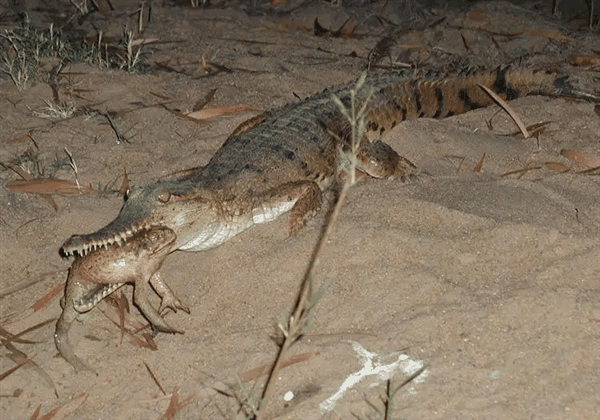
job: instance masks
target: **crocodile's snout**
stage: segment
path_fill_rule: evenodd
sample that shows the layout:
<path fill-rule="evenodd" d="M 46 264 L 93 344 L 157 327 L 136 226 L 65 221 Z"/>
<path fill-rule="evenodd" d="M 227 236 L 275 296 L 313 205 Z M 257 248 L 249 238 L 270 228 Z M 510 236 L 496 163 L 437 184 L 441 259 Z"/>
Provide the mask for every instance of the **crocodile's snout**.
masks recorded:
<path fill-rule="evenodd" d="M 140 223 L 128 228 L 115 230 L 111 229 L 110 225 L 100 231 L 87 235 L 73 235 L 64 242 L 60 250 L 60 254 L 64 257 L 68 257 L 76 254 L 82 256 L 90 252 L 100 248 L 106 248 L 113 244 L 121 245 L 138 232 L 142 230 L 149 230 L 158 226 L 154 226 L 149 223 Z"/>

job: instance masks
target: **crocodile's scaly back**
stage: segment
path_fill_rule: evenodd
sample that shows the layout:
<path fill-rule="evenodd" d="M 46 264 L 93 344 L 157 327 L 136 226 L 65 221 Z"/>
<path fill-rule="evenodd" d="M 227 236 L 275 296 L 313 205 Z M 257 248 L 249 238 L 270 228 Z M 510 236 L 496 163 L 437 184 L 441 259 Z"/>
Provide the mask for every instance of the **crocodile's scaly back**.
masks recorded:
<path fill-rule="evenodd" d="M 291 104 L 272 113 L 259 125 L 236 136 L 230 137 L 211 159 L 208 165 L 192 179 L 200 185 L 205 185 L 218 190 L 231 187 L 250 176 L 253 189 L 260 188 L 261 182 L 271 189 L 274 180 L 281 183 L 301 178 L 318 180 L 335 173 L 337 156 L 332 137 L 327 131 L 327 127 L 335 129 L 348 128 L 347 122 L 331 98 L 336 95 L 346 107 L 350 108 L 350 85 L 328 89 L 306 100 Z M 504 99 L 509 100 L 531 94 L 579 97 L 585 96 L 568 83 L 566 77 L 545 72 L 523 69 L 513 70 L 508 67 L 498 69 L 492 72 L 473 71 L 453 77 L 448 77 L 436 72 L 407 69 L 376 77 L 368 77 L 356 96 L 359 101 L 369 100 L 365 121 L 367 130 L 383 133 L 404 120 L 424 117 L 441 118 L 458 114 L 493 104 L 493 100 L 479 85 L 487 86 Z"/>

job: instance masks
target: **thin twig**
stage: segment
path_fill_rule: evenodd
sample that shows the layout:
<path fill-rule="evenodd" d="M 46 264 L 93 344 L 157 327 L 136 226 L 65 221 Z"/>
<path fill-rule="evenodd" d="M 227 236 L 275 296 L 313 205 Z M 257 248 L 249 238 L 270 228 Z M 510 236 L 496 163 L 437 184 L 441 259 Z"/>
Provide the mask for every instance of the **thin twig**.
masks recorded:
<path fill-rule="evenodd" d="M 78 169 L 75 161 L 72 155 L 69 151 L 65 145 L 64 150 L 67 155 L 68 155 L 69 159 L 69 164 L 73 170 L 75 174 L 75 181 L 79 192 L 81 195 L 82 190 L 78 179 Z"/>
<path fill-rule="evenodd" d="M 311 309 L 314 305 L 309 304 L 313 293 L 313 281 L 316 268 L 319 262 L 318 258 L 339 216 L 349 189 L 356 182 L 355 175 L 357 162 L 356 157 L 357 150 L 365 130 L 364 116 L 370 93 L 358 111 L 356 107 L 356 93 L 363 86 L 366 76 L 364 72 L 351 92 L 351 109 L 347 110 L 339 99 L 333 95 L 332 100 L 336 103 L 343 116 L 347 119 L 351 126 L 351 157 L 349 167 L 345 168 L 347 175 L 344 184 L 328 221 L 325 225 L 311 256 L 309 266 L 303 278 L 299 294 L 292 314 L 289 319 L 286 328 L 281 324 L 277 325 L 285 337 L 279 351 L 267 377 L 254 419 L 259 420 L 264 414 L 264 405 L 267 401 L 273 379 L 280 366 L 287 351 L 301 336 Z M 339 144 L 341 153 L 343 147 Z"/>
<path fill-rule="evenodd" d="M 522 121 L 518 115 L 508 104 L 508 103 L 501 98 L 494 92 L 489 88 L 483 84 L 479 84 L 480 87 L 496 102 L 505 110 L 521 131 L 525 139 L 531 137 L 525 125 Z"/>

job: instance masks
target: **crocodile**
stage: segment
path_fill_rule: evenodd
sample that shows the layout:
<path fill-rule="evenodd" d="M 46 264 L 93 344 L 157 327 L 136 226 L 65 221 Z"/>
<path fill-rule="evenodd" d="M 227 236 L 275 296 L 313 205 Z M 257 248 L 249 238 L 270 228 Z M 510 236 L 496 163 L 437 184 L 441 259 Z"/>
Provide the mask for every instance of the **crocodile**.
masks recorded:
<path fill-rule="evenodd" d="M 68 338 L 68 330 L 79 314 L 91 310 L 103 298 L 130 281 L 135 284 L 134 301 L 151 324 L 158 331 L 174 333 L 184 333 L 167 324 L 160 314 L 164 309 L 169 308 L 176 312 L 179 308 L 189 313 L 189 308 L 181 302 L 163 280 L 158 270 L 176 242 L 176 234 L 170 228 L 158 226 L 136 232 L 123 246 L 113 244 L 104 249 L 99 249 L 75 258 L 70 268 L 65 289 L 65 295 L 61 302 L 63 311 L 57 322 L 54 338 L 56 346 L 60 353 L 77 371 L 92 370 L 76 356 Z M 158 311 L 148 302 L 149 288 L 149 282 L 163 300 Z"/>
<path fill-rule="evenodd" d="M 366 135 L 359 139 L 359 146 L 353 145 L 352 126 L 342 108 L 350 109 L 354 96 L 356 109 L 365 105 L 364 120 L 366 130 L 380 136 L 404 120 L 424 117 L 442 118 L 494 104 L 493 100 L 480 86 L 486 86 L 505 100 L 533 94 L 570 97 L 600 102 L 598 96 L 583 89 L 569 76 L 521 68 L 502 67 L 494 70 L 472 70 L 450 77 L 434 71 L 405 69 L 378 76 L 367 76 L 360 89 L 353 90 L 353 84 L 334 87 L 308 98 L 254 118 L 238 127 L 204 167 L 196 169 L 177 179 L 156 182 L 130 190 L 116 219 L 94 233 L 71 236 L 60 249 L 63 255 L 84 255 L 97 249 L 131 241 L 138 231 L 164 225 L 177 235 L 173 250 L 200 251 L 215 247 L 254 225 L 270 222 L 286 213 L 290 212 L 290 232 L 296 232 L 320 209 L 325 191 L 333 186 L 350 161 L 354 162 L 357 170 L 376 178 L 405 177 L 409 165 L 390 146 L 380 140 L 369 141 Z"/>

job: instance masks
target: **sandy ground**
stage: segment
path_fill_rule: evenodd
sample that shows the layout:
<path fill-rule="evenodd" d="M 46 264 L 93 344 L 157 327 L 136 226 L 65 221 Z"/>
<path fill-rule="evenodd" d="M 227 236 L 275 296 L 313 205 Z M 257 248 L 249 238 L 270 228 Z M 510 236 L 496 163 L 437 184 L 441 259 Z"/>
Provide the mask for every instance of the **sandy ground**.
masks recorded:
<path fill-rule="evenodd" d="M 238 124 L 258 113 L 252 110 L 201 122 L 182 118 L 156 104 L 165 103 L 171 109 L 190 109 L 215 88 L 215 98 L 208 108 L 248 105 L 264 111 L 354 79 L 364 67 L 368 53 L 403 15 L 402 5 L 379 3 L 351 9 L 320 3 L 305 4 L 291 12 L 292 4 L 257 11 L 244 4 L 218 4 L 203 10 L 154 4 L 153 18 L 142 37 L 163 42 L 149 47 L 148 63 L 165 63 L 177 72 L 156 69 L 150 74 L 132 74 L 80 64 L 68 65 L 61 87 L 79 91 L 74 104 L 89 111 L 71 119 L 51 121 L 34 115 L 53 94 L 43 77 L 21 92 L 6 78 L 0 79 L 0 161 L 7 166 L 30 149 L 36 168 L 23 157 L 20 164 L 36 176 L 49 176 L 55 161 L 65 161 L 67 148 L 77 163 L 79 183 L 109 192 L 54 197 L 57 211 L 37 194 L 11 193 L 4 185 L 19 178 L 13 171 L 0 167 L 0 289 L 31 281 L 32 285 L 0 298 L 3 340 L 45 321 L 50 321 L 1 347 L 0 371 L 7 372 L 26 356 L 33 360 L 0 381 L 0 418 L 30 419 L 41 404 L 40 415 L 58 409 L 53 418 L 102 419 L 151 419 L 166 418 L 189 419 L 236 418 L 236 401 L 215 391 L 228 389 L 255 399 L 264 380 L 260 370 L 274 361 L 276 324 L 290 311 L 325 217 L 325 211 L 293 238 L 287 234 L 287 217 L 245 232 L 221 247 L 202 253 L 174 252 L 163 265 L 164 277 L 193 312 L 167 315 L 169 323 L 185 330 L 185 335 L 158 334 L 154 349 L 140 344 L 149 330 L 122 335 L 114 306 L 105 301 L 74 325 L 70 336 L 78 354 L 100 374 L 77 373 L 58 355 L 51 338 L 69 263 L 57 254 L 61 245 L 71 234 L 92 232 L 114 219 L 123 202 L 117 192 L 126 169 L 130 183 L 138 186 L 181 170 L 204 165 Z M 527 97 L 510 103 L 526 124 L 549 122 L 538 140 L 506 135 L 517 131 L 506 114 L 493 107 L 442 120 L 407 121 L 385 135 L 385 141 L 418 166 L 420 176 L 409 182 L 367 180 L 352 188 L 320 261 L 316 282 L 329 285 L 315 309 L 312 328 L 287 357 L 288 365 L 278 373 L 266 417 L 292 419 L 378 418 L 366 399 L 379 408 L 389 374 L 398 385 L 417 367 L 427 363 L 425 374 L 395 394 L 394 419 L 595 419 L 600 411 L 600 179 L 597 171 L 584 172 L 600 160 L 600 121 L 593 104 L 561 98 Z M 426 7 L 425 22 L 447 19 L 426 29 L 424 24 L 399 36 L 392 50 L 393 60 L 451 69 L 469 65 L 498 66 L 524 54 L 533 65 L 594 76 L 593 70 L 564 66 L 573 53 L 585 54 L 600 50 L 600 37 L 566 22 L 501 2 L 473 4 L 470 9 Z M 323 27 L 337 29 L 350 16 L 357 16 L 357 37 L 316 37 L 312 30 L 315 16 Z M 94 111 L 109 112 L 130 143 L 118 142 L 106 119 Z M 129 332 L 147 323 L 133 305 L 125 323 Z M 113 1 L 117 10 L 99 22 L 136 10 L 139 3 Z M 53 176 L 74 181 L 73 171 L 65 164 Z M 177 392 L 179 408 L 167 410 Z M 232 69 L 227 73 L 202 60 Z M 152 370 L 164 394 L 147 371 Z M 481 171 L 474 170 L 484 154 Z M 123 289 L 130 301 L 131 287 Z"/>

